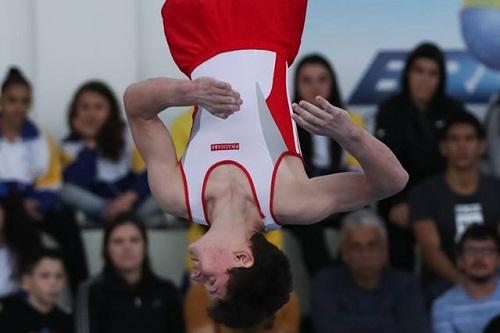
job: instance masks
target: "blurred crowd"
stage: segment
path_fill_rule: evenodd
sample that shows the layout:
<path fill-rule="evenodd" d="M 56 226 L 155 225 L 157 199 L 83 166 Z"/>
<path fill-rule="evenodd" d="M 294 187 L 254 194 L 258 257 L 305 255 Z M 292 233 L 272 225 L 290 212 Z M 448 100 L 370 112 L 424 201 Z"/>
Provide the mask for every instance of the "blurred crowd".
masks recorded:
<path fill-rule="evenodd" d="M 500 102 L 492 103 L 484 124 L 457 99 L 446 94 L 446 59 L 437 45 L 425 43 L 419 45 L 408 55 L 400 81 L 400 91 L 378 105 L 373 134 L 393 151 L 410 175 L 409 183 L 401 193 L 359 210 L 335 215 L 315 225 L 286 227 L 265 236 L 279 248 L 284 248 L 284 232 L 296 239 L 305 263 L 311 294 L 308 315 L 301 311 L 305 301 L 294 290 L 288 303 L 269 321 L 243 331 L 292 333 L 305 332 L 328 333 L 409 332 L 500 332 L 500 286 L 498 265 L 500 261 L 500 124 L 498 120 Z M 170 225 L 149 191 L 145 166 L 130 137 L 119 100 L 110 87 L 103 81 L 87 81 L 76 90 L 67 110 L 68 135 L 58 143 L 29 117 L 34 87 L 19 68 L 10 68 L 3 80 L 0 92 L 0 332 L 18 333 L 39 332 L 50 333 L 179 332 L 198 333 L 239 332 L 215 323 L 206 315 L 210 300 L 203 286 L 188 280 L 192 263 L 186 258 L 186 279 L 180 286 L 160 277 L 153 271 L 149 258 L 147 228 Z M 292 101 L 305 100 L 316 104 L 315 96 L 320 95 L 336 106 L 346 109 L 333 67 L 326 57 L 314 54 L 303 57 L 295 68 Z M 360 171 L 358 162 L 337 143 L 329 138 L 313 135 L 299 127 L 298 134 L 308 176 L 315 177 L 337 172 Z M 90 277 L 82 236 L 82 226 L 103 229 L 102 255 L 104 266 L 98 275 Z M 196 240 L 206 230 L 186 221 L 188 242 Z M 189 114 L 173 124 L 172 132 L 189 133 Z M 353 121 L 361 127 L 365 126 L 363 118 L 353 110 L 347 109 Z M 59 301 L 66 291 L 72 301 L 69 309 L 63 308 Z M 339 235 L 334 244 L 326 235 L 331 229 Z M 187 138 L 180 138 L 177 148 L 180 155 Z M 332 255 L 331 247 L 338 249 L 338 255 Z"/>

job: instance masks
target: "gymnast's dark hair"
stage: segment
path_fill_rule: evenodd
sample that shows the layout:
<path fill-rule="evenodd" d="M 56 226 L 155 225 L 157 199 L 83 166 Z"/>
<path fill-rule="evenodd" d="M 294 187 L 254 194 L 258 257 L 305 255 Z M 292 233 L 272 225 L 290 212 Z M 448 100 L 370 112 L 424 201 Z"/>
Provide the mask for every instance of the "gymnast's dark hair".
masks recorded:
<path fill-rule="evenodd" d="M 122 117 L 120 107 L 117 98 L 111 89 L 106 83 L 99 81 L 89 81 L 80 87 L 75 94 L 71 102 L 67 119 L 71 132 L 71 137 L 79 137 L 80 135 L 75 129 L 73 125 L 73 121 L 77 114 L 78 108 L 78 104 L 82 95 L 88 92 L 99 94 L 107 100 L 109 107 L 109 116 L 99 131 L 96 138 L 97 144 L 97 148 L 101 154 L 105 157 L 115 161 L 119 160 L 122 155 L 125 145 L 125 123 Z"/>
<path fill-rule="evenodd" d="M 275 312 L 288 302 L 292 287 L 292 281 L 289 262 L 285 254 L 267 240 L 262 233 L 255 233 L 251 238 L 251 248 L 254 258 L 254 265 L 249 268 L 234 268 L 229 271 L 230 277 L 227 284 L 227 294 L 223 300 L 217 300 L 209 310 L 209 316 L 216 321 L 230 328 L 237 329 L 260 327 L 264 324 L 269 324 L 274 316 Z"/>
<path fill-rule="evenodd" d="M 26 79 L 22 72 L 16 67 L 11 67 L 8 72 L 2 83 L 1 90 L 2 94 L 10 87 L 16 85 L 22 85 L 27 87 L 31 92 L 31 86 L 30 82 Z"/>

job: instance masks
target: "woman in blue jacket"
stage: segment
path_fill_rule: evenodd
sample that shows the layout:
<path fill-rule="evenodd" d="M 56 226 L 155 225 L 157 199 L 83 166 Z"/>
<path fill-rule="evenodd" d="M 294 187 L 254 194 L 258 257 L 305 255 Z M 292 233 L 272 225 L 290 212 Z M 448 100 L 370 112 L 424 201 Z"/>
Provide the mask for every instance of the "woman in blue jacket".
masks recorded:
<path fill-rule="evenodd" d="M 151 195 L 149 190 L 144 162 L 128 137 L 125 123 L 122 118 L 118 102 L 112 91 L 104 82 L 92 81 L 86 83 L 78 89 L 71 103 L 68 115 L 68 122 L 70 129 L 70 135 L 63 141 L 62 152 L 64 183 L 62 194 L 63 203 L 75 210 L 81 211 L 89 218 L 93 220 L 111 220 L 119 214 L 133 209 L 137 215 L 144 218 L 160 212 Z"/>

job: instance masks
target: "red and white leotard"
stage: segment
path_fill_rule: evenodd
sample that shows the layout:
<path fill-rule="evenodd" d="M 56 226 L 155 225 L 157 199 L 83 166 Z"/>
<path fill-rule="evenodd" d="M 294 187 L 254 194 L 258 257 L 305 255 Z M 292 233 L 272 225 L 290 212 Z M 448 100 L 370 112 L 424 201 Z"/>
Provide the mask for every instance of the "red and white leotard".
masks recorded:
<path fill-rule="evenodd" d="M 302 34 L 307 4 L 307 0 L 167 0 L 162 10 L 166 37 L 174 60 L 181 70 L 192 79 L 207 76 L 230 83 L 233 88 L 241 94 L 243 104 L 240 110 L 225 120 L 215 117 L 201 107 L 195 112 L 191 138 L 181 162 L 183 172 L 187 208 L 191 219 L 199 224 L 209 224 L 204 193 L 209 175 L 218 165 L 231 164 L 239 168 L 246 174 L 256 202 L 268 231 L 280 227 L 273 215 L 272 209 L 276 171 L 283 157 L 287 155 L 301 155 L 287 90 L 287 71 L 297 54 Z"/>

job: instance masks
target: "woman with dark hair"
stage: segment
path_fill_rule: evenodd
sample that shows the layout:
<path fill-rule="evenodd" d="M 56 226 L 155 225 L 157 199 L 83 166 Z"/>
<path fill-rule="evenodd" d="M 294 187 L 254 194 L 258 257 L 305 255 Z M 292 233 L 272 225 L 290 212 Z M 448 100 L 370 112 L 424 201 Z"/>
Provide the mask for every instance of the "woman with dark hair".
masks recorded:
<path fill-rule="evenodd" d="M 17 292 L 19 288 L 19 269 L 36 254 L 41 247 L 40 235 L 30 222 L 28 217 L 22 205 L 22 201 L 12 197 L 0 198 L 0 298 L 4 297 Z"/>
<path fill-rule="evenodd" d="M 408 56 L 401 79 L 401 91 L 380 104 L 376 119 L 376 136 L 390 148 L 410 175 L 409 181 L 405 189 L 396 195 L 379 202 L 379 213 L 389 222 L 388 227 L 390 243 L 390 254 L 392 264 L 401 269 L 414 270 L 414 241 L 410 229 L 409 206 L 406 198 L 409 189 L 422 180 L 444 170 L 444 161 L 439 151 L 438 138 L 438 132 L 452 113 L 464 112 L 464 108 L 460 102 L 446 95 L 445 91 L 446 83 L 446 72 L 445 59 L 442 52 L 436 45 L 429 43 L 423 43 L 415 48 Z"/>
<path fill-rule="evenodd" d="M 341 96 L 340 88 L 338 84 L 337 77 L 333 67 L 327 59 L 321 55 L 317 54 L 307 55 L 301 59 L 295 69 L 293 103 L 299 103 L 302 99 L 312 104 L 317 104 L 316 96 L 321 96 L 326 99 L 329 103 L 343 109 L 345 106 Z M 318 176 L 355 169 L 360 169 L 360 165 L 352 155 L 346 153 L 337 142 L 325 136 L 313 135 L 301 127 L 297 127 L 301 147 L 301 151 L 306 165 L 306 170 L 310 177 Z M 348 111 L 353 122 L 359 126 L 364 126 L 364 121 L 362 117 L 352 111 Z"/>
<path fill-rule="evenodd" d="M 142 332 L 146 333 L 183 332 L 184 328 L 182 309 L 178 292 L 173 284 L 156 276 L 151 269 L 147 250 L 148 242 L 146 230 L 142 223 L 133 216 L 128 214 L 124 214 L 119 216 L 113 221 L 106 225 L 102 250 L 105 267 L 100 275 L 81 286 L 78 299 L 76 317 L 78 333 L 113 333 Z"/>
<path fill-rule="evenodd" d="M 71 103 L 68 115 L 68 124 L 71 131 L 69 136 L 64 141 L 62 147 L 62 155 L 65 166 L 63 174 L 65 183 L 62 190 L 62 199 L 64 204 L 72 209 L 81 211 L 91 219 L 104 220 L 111 220 L 119 214 L 135 208 L 138 216 L 143 218 L 160 212 L 150 193 L 144 164 L 137 151 L 127 137 L 125 122 L 122 118 L 118 102 L 113 92 L 105 83 L 97 81 L 90 81 L 81 86 L 75 94 Z"/>
<path fill-rule="evenodd" d="M 317 104 L 316 96 L 322 96 L 331 104 L 344 109 L 344 104 L 342 100 L 336 74 L 332 66 L 326 58 L 317 54 L 307 55 L 299 61 L 295 70 L 294 83 L 294 93 L 293 100 L 295 104 L 303 100 L 313 104 Z M 347 154 L 335 140 L 325 136 L 315 135 L 298 126 L 297 130 L 306 171 L 309 177 L 314 177 L 360 168 L 359 164 L 352 156 Z M 329 264 L 331 259 L 324 241 L 324 228 L 337 225 L 337 219 L 333 216 L 322 222 L 311 226 L 288 226 L 299 241 L 301 245 L 305 262 L 310 274 L 314 275 L 319 269 Z M 363 126 L 363 118 L 356 114 L 349 111 L 352 120 L 359 126 Z"/>
<path fill-rule="evenodd" d="M 0 131 L 0 183 L 4 189 L 5 195 L 17 196 L 21 198 L 24 208 L 35 225 L 52 236 L 62 248 L 72 290 L 75 292 L 79 282 L 87 277 L 87 267 L 79 228 L 71 217 L 64 214 L 60 208 L 60 197 L 58 191 L 61 185 L 61 170 L 60 161 L 56 146 L 51 138 L 29 119 L 28 115 L 32 102 L 32 88 L 30 83 L 17 68 L 11 68 L 1 87 L 0 108 L 1 112 Z"/>

